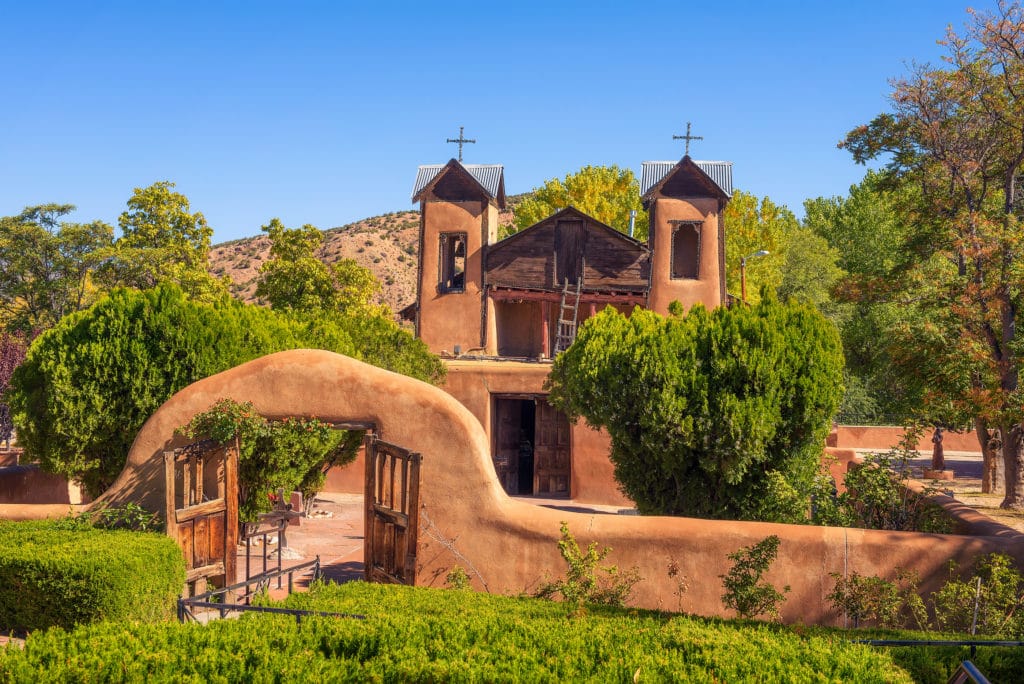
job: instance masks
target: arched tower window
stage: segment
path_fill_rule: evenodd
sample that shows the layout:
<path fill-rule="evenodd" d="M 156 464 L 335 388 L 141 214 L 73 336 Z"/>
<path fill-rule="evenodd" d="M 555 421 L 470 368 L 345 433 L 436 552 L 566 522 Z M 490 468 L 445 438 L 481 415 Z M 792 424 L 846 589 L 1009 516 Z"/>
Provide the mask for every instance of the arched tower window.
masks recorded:
<path fill-rule="evenodd" d="M 702 222 L 696 221 L 672 221 L 673 228 L 671 250 L 671 279 L 698 279 L 700 275 L 700 259 Z"/>

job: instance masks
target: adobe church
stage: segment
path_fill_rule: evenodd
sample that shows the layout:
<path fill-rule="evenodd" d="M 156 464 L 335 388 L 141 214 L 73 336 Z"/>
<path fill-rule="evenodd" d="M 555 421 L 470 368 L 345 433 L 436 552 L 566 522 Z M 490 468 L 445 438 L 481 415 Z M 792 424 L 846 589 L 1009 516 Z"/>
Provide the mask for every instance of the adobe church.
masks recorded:
<path fill-rule="evenodd" d="M 571 498 L 582 502 L 629 505 L 614 482 L 608 435 L 579 423 L 575 425 L 549 404 L 543 386 L 550 369 L 550 359 L 573 342 L 578 325 L 608 305 L 628 314 L 637 305 L 667 315 L 670 303 L 677 300 L 687 308 L 699 302 L 711 309 L 726 301 L 724 228 L 720 216 L 732 193 L 732 162 L 694 161 L 685 155 L 679 162 L 643 162 L 641 201 L 650 218 L 648 242 L 640 242 L 569 206 L 506 239 L 498 240 L 498 213 L 506 203 L 503 166 L 464 164 L 454 159 L 443 165 L 419 166 L 411 200 L 420 204 L 419 259 L 416 303 L 407 312 L 414 317 L 416 335 L 449 366 L 445 389 L 479 419 L 490 438 L 496 473 L 508 494 Z"/>

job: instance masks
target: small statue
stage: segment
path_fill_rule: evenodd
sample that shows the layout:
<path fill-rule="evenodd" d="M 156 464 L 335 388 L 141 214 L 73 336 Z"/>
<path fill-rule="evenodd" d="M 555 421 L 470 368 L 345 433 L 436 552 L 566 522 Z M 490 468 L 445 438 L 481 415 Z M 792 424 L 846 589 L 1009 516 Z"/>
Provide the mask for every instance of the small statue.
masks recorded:
<path fill-rule="evenodd" d="M 943 428 L 940 426 L 936 426 L 932 437 L 933 449 L 931 469 L 935 471 L 945 471 L 943 444 Z"/>

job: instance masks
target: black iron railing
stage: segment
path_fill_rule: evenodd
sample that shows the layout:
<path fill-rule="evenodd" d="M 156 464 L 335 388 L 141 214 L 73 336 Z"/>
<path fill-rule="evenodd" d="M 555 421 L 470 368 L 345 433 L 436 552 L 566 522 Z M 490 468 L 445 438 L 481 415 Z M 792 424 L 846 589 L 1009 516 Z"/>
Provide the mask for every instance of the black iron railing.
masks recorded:
<path fill-rule="evenodd" d="M 314 581 L 320 577 L 320 559 L 318 555 L 314 560 L 286 568 L 264 572 L 237 583 L 213 590 L 191 597 L 178 598 L 177 611 L 179 622 L 185 622 L 189 620 L 200 622 L 194 609 L 206 609 L 218 612 L 220 619 L 232 612 L 256 612 L 293 615 L 299 623 L 303 616 L 321 616 L 366 619 L 361 615 L 279 608 L 266 606 L 255 606 L 251 604 L 252 597 L 269 589 L 272 581 L 276 579 L 280 589 L 282 576 L 287 576 L 288 594 L 292 593 L 294 588 L 294 574 L 312 569 L 312 577 Z"/>

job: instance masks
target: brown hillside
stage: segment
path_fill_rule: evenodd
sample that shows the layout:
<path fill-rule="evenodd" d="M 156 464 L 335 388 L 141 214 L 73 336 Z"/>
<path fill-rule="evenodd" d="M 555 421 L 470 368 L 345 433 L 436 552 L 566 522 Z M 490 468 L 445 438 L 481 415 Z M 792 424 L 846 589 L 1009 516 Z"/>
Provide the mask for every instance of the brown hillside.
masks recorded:
<path fill-rule="evenodd" d="M 419 220 L 419 211 L 401 211 L 368 218 L 351 224 L 325 231 L 325 241 L 319 256 L 328 264 L 350 257 L 371 271 L 382 285 L 379 302 L 387 305 L 395 312 L 415 301 Z M 231 289 L 233 295 L 246 302 L 256 303 L 255 291 L 261 266 L 269 257 L 270 242 L 267 236 L 262 234 L 213 246 L 210 253 L 210 272 L 216 276 L 227 275 L 232 282 Z M 510 211 L 500 214 L 501 225 L 511 224 L 514 216 Z"/>

